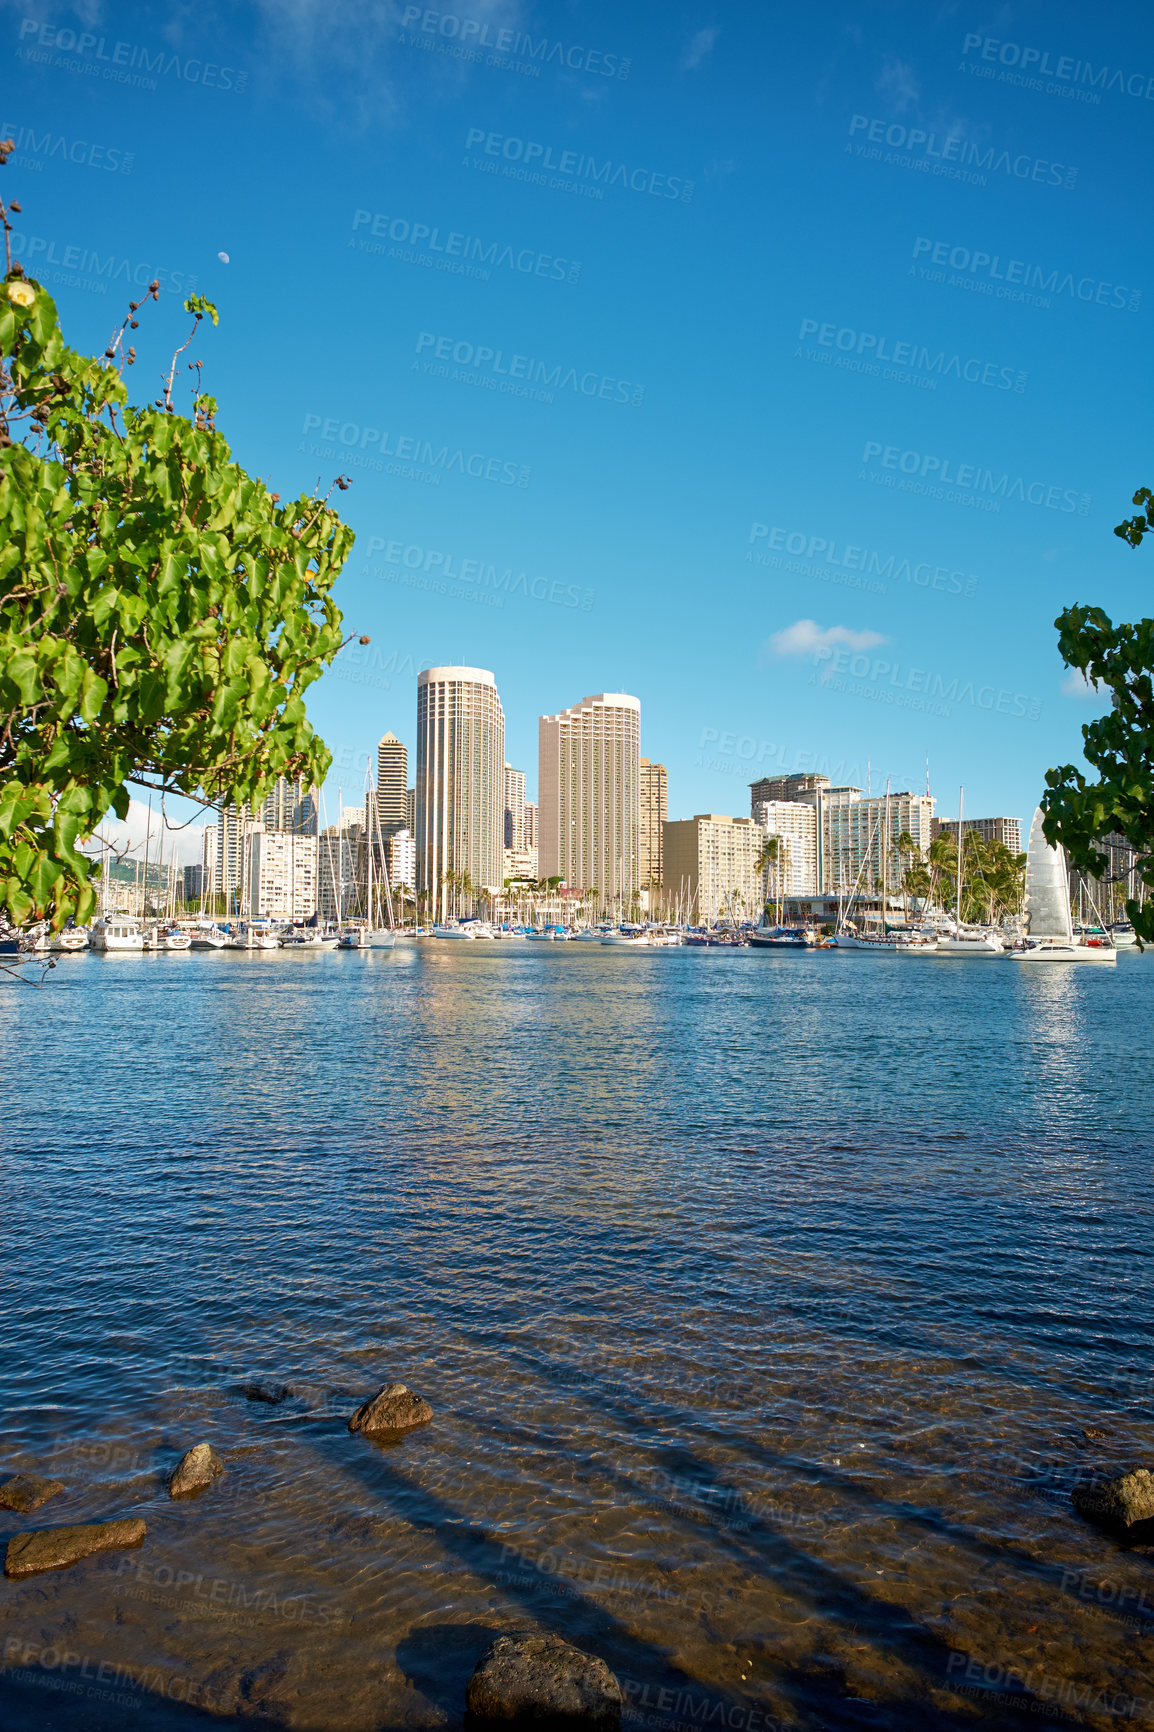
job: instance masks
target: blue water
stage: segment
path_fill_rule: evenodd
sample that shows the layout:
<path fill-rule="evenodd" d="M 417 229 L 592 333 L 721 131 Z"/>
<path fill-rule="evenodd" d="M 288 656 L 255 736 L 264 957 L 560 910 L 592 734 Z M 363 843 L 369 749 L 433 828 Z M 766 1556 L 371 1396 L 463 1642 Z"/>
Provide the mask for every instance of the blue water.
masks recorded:
<path fill-rule="evenodd" d="M 1068 1502 L 1077 1476 L 1154 1463 L 1151 1266 L 1154 959 L 1125 952 L 1115 968 L 1028 969 L 1008 961 L 428 942 L 382 953 L 65 956 L 40 991 L 8 984 L 0 994 L 3 1471 L 54 1474 L 68 1489 L 32 1518 L 0 1510 L 0 1540 L 25 1528 L 144 1515 L 145 1546 L 0 1589 L 0 1716 L 17 1728 L 271 1724 L 346 1731 L 461 1725 L 465 1681 L 494 1631 L 548 1627 L 604 1657 L 623 1681 L 631 1726 L 890 1727 L 1153 1723 L 1154 1556 L 1087 1527 Z M 387 1447 L 347 1433 L 354 1406 L 392 1377 L 415 1387 L 437 1410 L 432 1425 Z M 193 1503 L 169 1502 L 163 1476 L 186 1447 L 208 1438 L 227 1460 L 225 1479 Z M 274 1404 L 241 1393 L 256 1380 L 291 1391 Z"/>

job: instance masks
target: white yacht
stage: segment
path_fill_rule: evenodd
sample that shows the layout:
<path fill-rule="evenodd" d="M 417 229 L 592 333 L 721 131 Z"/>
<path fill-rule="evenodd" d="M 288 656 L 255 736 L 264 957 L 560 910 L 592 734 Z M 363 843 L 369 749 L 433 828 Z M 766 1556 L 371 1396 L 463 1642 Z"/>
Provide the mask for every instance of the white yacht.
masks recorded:
<path fill-rule="evenodd" d="M 1108 940 L 1076 940 L 1073 933 L 1067 864 L 1064 849 L 1050 846 L 1043 833 L 1041 809 L 1036 809 L 1031 827 L 1027 853 L 1025 906 L 1029 936 L 1023 948 L 1009 952 L 1014 961 L 1032 964 L 1066 962 L 1116 965 L 1117 951 Z"/>
<path fill-rule="evenodd" d="M 144 933 L 138 921 L 128 916 L 109 915 L 97 920 L 90 929 L 89 942 L 91 950 L 101 952 L 143 952 L 145 943 Z"/>
<path fill-rule="evenodd" d="M 200 924 L 189 933 L 191 948 L 217 950 L 229 947 L 229 940 L 227 935 L 214 926 Z"/>
<path fill-rule="evenodd" d="M 1001 938 L 986 928 L 963 926 L 961 915 L 961 898 L 963 874 L 964 790 L 960 787 L 957 832 L 957 867 L 955 877 L 955 903 L 953 930 L 938 934 L 935 953 L 946 956 L 979 958 L 1002 957 L 1005 951 Z"/>
<path fill-rule="evenodd" d="M 163 944 L 163 948 L 167 951 L 187 951 L 191 949 L 192 942 L 190 933 L 183 930 L 178 926 L 173 925 L 163 929 L 160 935 Z"/>
<path fill-rule="evenodd" d="M 67 927 L 58 932 L 52 942 L 51 948 L 55 951 L 62 953 L 74 953 L 87 949 L 89 944 L 88 931 L 84 928 Z"/>
<path fill-rule="evenodd" d="M 1133 927 L 1127 919 L 1113 923 L 1109 930 L 1116 947 L 1130 947 L 1135 945 L 1136 937 Z"/>
<path fill-rule="evenodd" d="M 936 953 L 942 955 L 988 957 L 1002 957 L 1005 953 L 1005 948 L 999 935 L 980 929 L 957 927 L 952 933 L 939 935 L 936 941 Z"/>
<path fill-rule="evenodd" d="M 473 940 L 475 936 L 473 929 L 454 920 L 448 920 L 443 923 L 433 925 L 432 934 L 435 938 L 460 940 Z"/>

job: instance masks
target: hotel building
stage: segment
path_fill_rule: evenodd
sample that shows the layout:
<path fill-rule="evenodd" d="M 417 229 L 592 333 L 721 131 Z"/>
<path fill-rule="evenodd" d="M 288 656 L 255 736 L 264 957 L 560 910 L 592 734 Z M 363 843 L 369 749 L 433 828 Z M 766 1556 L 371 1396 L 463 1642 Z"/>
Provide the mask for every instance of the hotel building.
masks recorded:
<path fill-rule="evenodd" d="M 663 827 L 663 860 L 665 900 L 681 902 L 695 920 L 711 924 L 720 918 L 760 918 L 763 902 L 763 875 L 755 865 L 766 833 L 753 818 L 738 818 L 714 814 L 699 814 L 688 820 L 666 821 Z"/>
<path fill-rule="evenodd" d="M 541 878 L 560 876 L 566 885 L 594 892 L 601 907 L 625 906 L 639 889 L 640 810 L 640 700 L 621 692 L 591 695 L 565 711 L 539 718 L 539 802 L 537 850 Z"/>
<path fill-rule="evenodd" d="M 421 670 L 417 685 L 417 758 L 415 800 L 415 837 L 418 891 L 428 896 L 434 918 L 443 920 L 453 897 L 445 882 L 446 873 L 465 874 L 478 889 L 499 890 L 503 880 L 505 720 L 492 671 L 469 667 L 445 666 Z"/>
<path fill-rule="evenodd" d="M 642 757 L 640 761 L 640 804 L 639 869 L 640 883 L 643 888 L 662 885 L 663 849 L 663 826 L 668 816 L 668 783 L 666 767 Z"/>

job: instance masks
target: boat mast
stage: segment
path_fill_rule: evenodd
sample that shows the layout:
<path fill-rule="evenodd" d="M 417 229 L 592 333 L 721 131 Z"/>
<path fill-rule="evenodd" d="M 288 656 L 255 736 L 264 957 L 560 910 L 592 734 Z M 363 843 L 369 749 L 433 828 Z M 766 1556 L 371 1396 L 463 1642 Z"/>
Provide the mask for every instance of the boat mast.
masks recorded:
<path fill-rule="evenodd" d="M 959 805 L 956 896 L 956 930 L 959 937 L 961 930 L 960 908 L 961 904 L 962 857 L 963 811 L 964 800 L 962 786 L 959 786 Z"/>

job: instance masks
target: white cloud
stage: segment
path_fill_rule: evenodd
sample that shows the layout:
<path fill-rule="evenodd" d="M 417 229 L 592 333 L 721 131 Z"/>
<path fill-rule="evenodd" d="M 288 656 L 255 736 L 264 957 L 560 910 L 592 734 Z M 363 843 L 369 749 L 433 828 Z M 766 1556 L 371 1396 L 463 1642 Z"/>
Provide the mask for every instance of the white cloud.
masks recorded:
<path fill-rule="evenodd" d="M 912 68 L 907 63 L 888 55 L 883 63 L 882 71 L 875 82 L 875 88 L 896 112 L 902 113 L 916 103 L 920 94 L 919 86 Z"/>
<path fill-rule="evenodd" d="M 863 651 L 886 641 L 882 635 L 870 630 L 856 631 L 841 624 L 822 629 L 813 619 L 800 619 L 777 633 L 763 643 L 762 649 L 778 657 L 806 657 L 840 646 L 856 651 Z"/>
<path fill-rule="evenodd" d="M 695 70 L 711 52 L 719 34 L 717 27 L 705 27 L 694 34 L 685 48 L 680 62 L 681 70 Z"/>
<path fill-rule="evenodd" d="M 1079 699 L 1090 699 L 1102 702 L 1106 700 L 1106 689 L 1087 679 L 1080 669 L 1071 668 L 1061 683 L 1061 690 L 1064 695 Z"/>
<path fill-rule="evenodd" d="M 150 821 L 147 801 L 131 798 L 127 819 L 120 821 L 111 812 L 97 828 L 96 836 L 130 862 L 143 861 L 147 841 L 150 862 L 160 857 L 168 865 L 174 858 L 178 865 L 198 863 L 202 856 L 201 827 L 205 820 L 215 823 L 215 814 L 207 811 L 197 815 L 188 802 L 179 801 L 180 811 L 175 810 L 176 802 L 166 802 L 168 823 L 161 814 L 158 801 L 154 800 Z"/>

